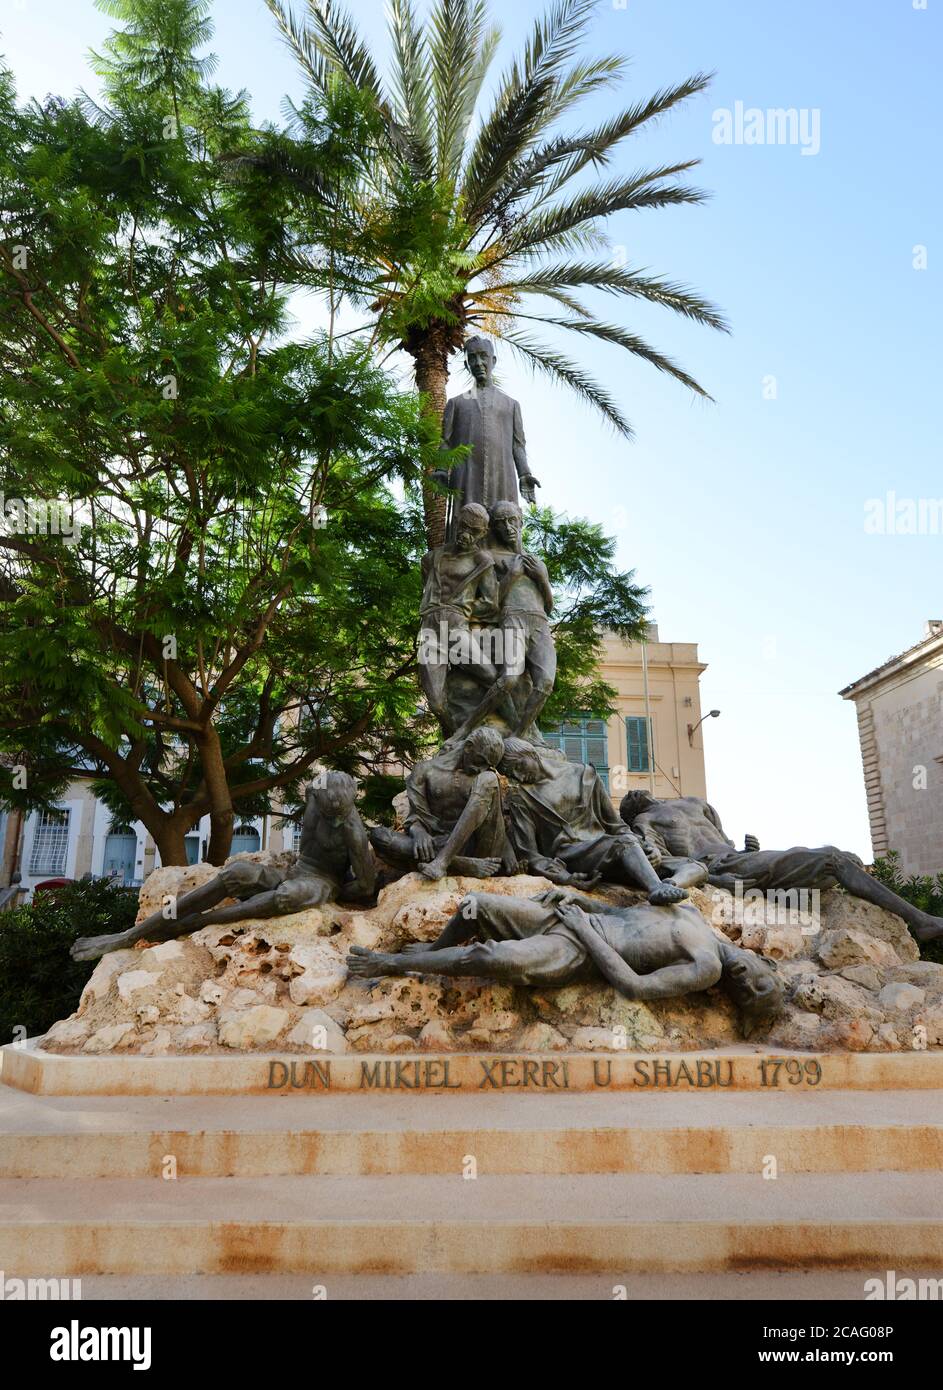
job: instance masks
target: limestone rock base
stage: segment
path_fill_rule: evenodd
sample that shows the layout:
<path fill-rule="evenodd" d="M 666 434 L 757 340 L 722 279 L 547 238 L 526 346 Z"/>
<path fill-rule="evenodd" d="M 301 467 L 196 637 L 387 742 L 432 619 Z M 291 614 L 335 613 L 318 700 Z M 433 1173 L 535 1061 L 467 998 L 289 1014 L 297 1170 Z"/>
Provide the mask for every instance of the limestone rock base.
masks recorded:
<path fill-rule="evenodd" d="M 483 881 L 456 877 L 434 883 L 412 873 L 384 889 L 372 910 L 350 909 L 333 904 L 280 918 L 207 928 L 172 942 L 113 953 L 103 958 L 87 985 L 75 1015 L 54 1025 L 41 1044 L 44 1049 L 61 1053 L 220 1054 L 249 1051 L 305 1054 L 495 1052 L 669 1052 L 731 1047 L 740 1042 L 735 1011 L 720 988 L 651 1006 L 626 1000 L 605 984 L 584 984 L 540 992 L 479 980 L 388 978 L 376 982 L 348 979 L 344 960 L 352 943 L 388 951 L 436 937 L 464 894 L 477 889 L 527 898 L 549 887 L 546 879 L 524 876 Z M 766 1049 L 891 1052 L 943 1048 L 943 966 L 923 961 L 902 919 L 835 890 L 822 894 L 820 920 L 812 931 L 776 912 L 777 920 L 736 920 L 734 899 L 721 889 L 692 891 L 691 900 L 717 933 L 775 960 L 789 996 L 787 1006 L 763 1043 Z M 141 915 L 151 912 L 166 893 L 185 891 L 216 870 L 200 866 L 157 870 L 141 890 Z M 609 890 L 599 896 L 624 903 L 642 900 L 628 890 Z"/>

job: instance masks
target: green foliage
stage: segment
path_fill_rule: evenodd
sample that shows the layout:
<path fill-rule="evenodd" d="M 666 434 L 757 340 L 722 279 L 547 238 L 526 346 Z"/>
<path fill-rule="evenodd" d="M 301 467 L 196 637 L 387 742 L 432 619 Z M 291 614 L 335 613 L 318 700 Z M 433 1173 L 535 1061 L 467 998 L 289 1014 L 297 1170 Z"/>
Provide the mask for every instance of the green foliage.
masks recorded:
<path fill-rule="evenodd" d="M 69 499 L 76 528 L 67 538 L 5 516 L 0 536 L 0 762 L 28 766 L 25 789 L 0 773 L 0 801 L 29 808 L 51 803 L 77 767 L 94 772 L 101 792 L 120 819 L 141 819 L 157 840 L 164 862 L 183 862 L 183 834 L 205 813 L 212 817 L 211 859 L 225 857 L 234 816 L 258 813 L 283 793 L 291 797 L 313 762 L 344 765 L 360 747 L 365 771 L 379 758 L 408 754 L 417 746 L 412 650 L 422 529 L 390 488 L 415 481 L 436 451 L 435 431 L 361 344 L 339 343 L 327 332 L 307 342 L 287 341 L 288 309 L 280 274 L 282 208 L 258 167 L 240 153 L 266 137 L 252 130 L 245 100 L 204 84 L 213 64 L 192 51 L 209 36 L 206 5 L 185 0 L 117 0 L 105 8 L 128 23 L 97 60 L 109 101 L 17 106 L 8 74 L 0 85 L 0 361 L 6 384 L 0 415 L 0 489 L 6 498 Z M 370 135 L 361 100 L 338 87 L 329 101 L 331 130 L 323 139 L 322 195 L 308 198 L 308 213 L 326 223 L 355 158 L 356 139 Z"/>
<path fill-rule="evenodd" d="M 0 1045 L 22 1036 L 13 1029 L 26 1029 L 26 1036 L 43 1035 L 56 1020 L 65 1018 L 76 1009 L 81 992 L 97 962 L 73 962 L 68 951 L 78 936 L 112 933 L 125 930 L 133 924 L 137 908 L 137 894 L 108 880 L 80 881 L 34 896 L 32 903 L 0 914 Z"/>
<path fill-rule="evenodd" d="M 405 789 L 405 778 L 387 773 L 377 773 L 369 776 L 363 780 L 360 790 L 359 807 L 362 815 L 369 821 L 392 826 L 395 818 L 392 802 L 395 796 Z"/>
<path fill-rule="evenodd" d="M 943 873 L 932 876 L 912 875 L 906 878 L 900 868 L 898 851 L 890 851 L 886 857 L 880 857 L 875 860 L 872 870 L 873 876 L 907 901 L 933 916 L 943 917 Z M 925 943 L 918 943 L 922 958 L 943 963 L 943 942 L 938 940 Z"/>

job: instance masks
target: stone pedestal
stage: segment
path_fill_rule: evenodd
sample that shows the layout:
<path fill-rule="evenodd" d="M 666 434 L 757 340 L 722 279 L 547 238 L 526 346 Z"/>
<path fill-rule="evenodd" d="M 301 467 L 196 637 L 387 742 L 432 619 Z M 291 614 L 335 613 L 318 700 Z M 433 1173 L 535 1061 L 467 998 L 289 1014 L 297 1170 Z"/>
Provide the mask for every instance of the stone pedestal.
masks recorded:
<path fill-rule="evenodd" d="M 630 1002 L 603 982 L 539 991 L 485 981 L 412 977 L 348 981 L 345 960 L 352 943 L 385 951 L 436 938 L 463 895 L 474 890 L 529 897 L 551 886 L 544 879 L 524 876 L 488 880 L 449 878 L 434 883 L 412 873 L 382 890 L 375 908 L 365 911 L 330 905 L 285 917 L 207 928 L 175 941 L 104 956 L 91 978 L 75 1015 L 54 1025 L 41 1044 L 47 1052 L 90 1055 L 259 1054 L 334 1057 L 358 1053 L 391 1056 L 464 1052 L 522 1054 L 683 1052 L 735 1046 L 740 1042 L 735 1011 L 720 988 L 657 1004 Z M 917 947 L 900 918 L 836 890 L 821 895 L 820 912 L 812 925 L 782 909 L 762 907 L 738 921 L 738 904 L 725 890 L 693 890 L 691 900 L 717 933 L 776 960 L 789 997 L 785 1010 L 762 1043 L 767 1050 L 918 1052 L 943 1047 L 943 966 L 919 960 Z M 167 893 L 181 893 L 216 870 L 201 866 L 157 871 L 142 889 L 141 914 L 153 912 Z M 641 896 L 618 888 L 605 894 L 611 901 L 638 902 Z"/>

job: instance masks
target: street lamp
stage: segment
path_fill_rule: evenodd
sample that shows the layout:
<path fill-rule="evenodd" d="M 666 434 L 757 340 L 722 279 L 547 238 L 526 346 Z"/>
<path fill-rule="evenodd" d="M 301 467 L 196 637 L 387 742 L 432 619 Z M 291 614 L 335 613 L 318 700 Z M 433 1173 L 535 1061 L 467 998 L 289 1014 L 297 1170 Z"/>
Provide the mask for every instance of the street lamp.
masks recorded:
<path fill-rule="evenodd" d="M 689 723 L 687 726 L 687 730 L 689 745 L 693 747 L 693 735 L 703 722 L 708 718 L 715 718 L 719 716 L 721 712 L 719 709 L 712 709 L 700 719 L 697 723 L 693 725 Z"/>

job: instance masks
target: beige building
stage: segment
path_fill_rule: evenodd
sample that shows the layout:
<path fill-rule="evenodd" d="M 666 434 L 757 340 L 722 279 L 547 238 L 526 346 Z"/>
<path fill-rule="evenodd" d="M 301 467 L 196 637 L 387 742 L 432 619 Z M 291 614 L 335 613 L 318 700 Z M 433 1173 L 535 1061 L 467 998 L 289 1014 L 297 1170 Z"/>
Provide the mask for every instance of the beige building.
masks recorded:
<path fill-rule="evenodd" d="M 548 742 L 562 749 L 572 761 L 593 763 L 615 802 L 629 789 L 651 789 L 656 796 L 706 795 L 698 678 L 706 666 L 699 661 L 696 644 L 660 642 L 656 628 L 651 626 L 646 644 L 629 644 L 607 635 L 600 674 L 617 691 L 616 712 L 608 722 L 575 711 L 559 729 L 544 734 Z M 49 879 L 116 876 L 128 884 L 139 884 L 160 863 L 154 842 L 140 822 L 119 826 L 91 790 L 90 779 L 75 778 L 58 803 L 58 815 L 0 813 L 0 893 L 17 869 L 23 894 Z M 236 825 L 232 853 L 262 849 L 284 850 L 296 847 L 297 828 L 274 813 Z M 204 859 L 209 838 L 208 816 L 186 838 L 189 863 Z"/>
<path fill-rule="evenodd" d="M 930 620 L 922 640 L 838 692 L 856 706 L 873 852 L 876 857 L 898 850 L 902 869 L 908 874 L 934 874 L 943 871 L 943 620 Z"/>
<path fill-rule="evenodd" d="M 629 790 L 650 790 L 661 799 L 685 795 L 706 797 L 699 680 L 706 667 L 698 658 L 697 644 L 660 641 L 657 627 L 650 626 L 648 642 L 628 644 L 613 635 L 607 635 L 599 674 L 617 691 L 616 712 L 607 722 L 576 713 L 558 730 L 544 734 L 547 741 L 561 748 L 571 760 L 592 763 L 604 779 L 614 802 Z"/>

